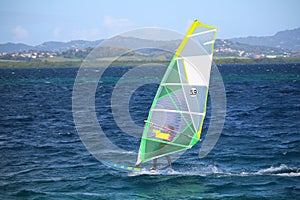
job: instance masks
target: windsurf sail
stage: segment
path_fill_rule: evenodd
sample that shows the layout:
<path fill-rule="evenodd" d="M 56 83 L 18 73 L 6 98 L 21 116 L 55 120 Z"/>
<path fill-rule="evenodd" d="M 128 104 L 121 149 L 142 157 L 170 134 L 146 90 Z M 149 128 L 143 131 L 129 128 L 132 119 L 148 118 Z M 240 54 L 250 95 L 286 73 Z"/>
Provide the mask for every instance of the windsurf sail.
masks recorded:
<path fill-rule="evenodd" d="M 145 123 L 137 160 L 137 165 L 153 159 L 178 152 L 187 150 L 197 143 L 200 139 L 203 122 L 205 117 L 211 66 L 215 40 L 216 40 L 216 28 L 212 26 L 206 25 L 195 20 L 189 29 L 181 43 L 177 49 L 161 81 L 149 112 L 148 117 Z"/>

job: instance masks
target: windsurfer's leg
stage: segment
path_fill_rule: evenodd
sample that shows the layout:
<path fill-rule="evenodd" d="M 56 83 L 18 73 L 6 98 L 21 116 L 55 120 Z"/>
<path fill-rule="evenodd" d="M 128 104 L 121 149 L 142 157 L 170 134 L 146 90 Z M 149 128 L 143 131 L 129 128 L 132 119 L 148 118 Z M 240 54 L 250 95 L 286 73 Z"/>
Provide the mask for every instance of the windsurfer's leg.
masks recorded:
<path fill-rule="evenodd" d="M 138 167 L 142 164 L 141 163 L 134 166 L 137 168 L 140 168 Z"/>
<path fill-rule="evenodd" d="M 157 158 L 153 159 L 153 165 L 151 169 L 152 170 L 156 170 L 157 162 Z"/>
<path fill-rule="evenodd" d="M 172 163 L 170 155 L 166 155 L 166 156 L 168 163 L 169 167 L 172 168 Z"/>

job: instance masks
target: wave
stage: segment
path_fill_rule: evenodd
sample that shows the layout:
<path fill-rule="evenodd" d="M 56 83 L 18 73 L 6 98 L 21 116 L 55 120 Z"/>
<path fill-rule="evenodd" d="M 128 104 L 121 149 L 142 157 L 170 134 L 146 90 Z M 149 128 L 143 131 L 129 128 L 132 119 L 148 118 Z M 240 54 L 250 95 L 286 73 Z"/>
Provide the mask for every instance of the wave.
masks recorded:
<path fill-rule="evenodd" d="M 224 177 L 245 176 L 260 176 L 264 175 L 271 176 L 281 176 L 292 177 L 296 177 L 300 176 L 300 168 L 291 168 L 284 164 L 279 165 L 281 166 L 275 167 L 272 166 L 265 169 L 262 169 L 255 172 L 247 172 L 243 171 L 241 172 L 230 172 L 219 169 L 218 167 L 213 165 L 209 165 L 205 167 L 200 171 L 196 171 L 195 169 L 190 171 L 173 171 L 170 173 L 164 173 L 164 175 L 191 176 L 201 176 L 205 177 L 209 176 L 220 177 Z M 146 170 L 145 170 L 138 173 L 133 173 L 128 175 L 130 176 L 151 175 L 160 175 L 163 173 L 153 173 Z"/>
<path fill-rule="evenodd" d="M 284 164 L 282 164 L 278 167 L 274 167 L 272 166 L 268 168 L 257 171 L 256 174 L 261 175 L 270 175 L 287 176 L 300 176 L 300 169 L 298 168 L 291 168 Z"/>
<path fill-rule="evenodd" d="M 271 166 L 267 168 L 259 170 L 255 172 L 244 172 L 233 174 L 230 175 L 241 176 L 255 176 L 259 175 L 276 176 L 289 176 L 287 177 L 294 176 L 300 176 L 300 168 L 292 167 L 288 167 L 288 166 L 284 164 L 279 164 L 281 165 L 277 167 Z"/>
<path fill-rule="evenodd" d="M 72 133 L 70 132 L 58 132 L 58 135 L 72 135 Z"/>
<path fill-rule="evenodd" d="M 68 198 L 72 197 L 71 199 L 76 198 L 74 199 L 90 198 L 105 199 L 105 194 L 98 192 L 100 193 L 92 192 L 51 192 L 52 191 L 48 192 L 28 189 L 24 189 L 14 193 L 15 196 L 20 197 L 29 196 L 33 196 L 38 197 L 33 199 L 41 199 L 45 198 L 45 196 L 56 199 L 65 199 L 61 197 L 65 197 L 66 199 L 70 199 Z"/>

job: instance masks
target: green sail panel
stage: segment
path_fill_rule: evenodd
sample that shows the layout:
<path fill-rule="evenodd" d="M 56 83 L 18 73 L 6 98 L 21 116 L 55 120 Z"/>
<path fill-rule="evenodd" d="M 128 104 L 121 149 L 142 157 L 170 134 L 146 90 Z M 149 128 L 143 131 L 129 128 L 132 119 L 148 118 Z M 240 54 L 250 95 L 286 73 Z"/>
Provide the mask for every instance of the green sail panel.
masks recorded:
<path fill-rule="evenodd" d="M 179 76 L 177 62 L 174 62 L 173 66 L 171 67 L 170 68 L 168 75 L 165 81 L 163 82 L 168 83 L 179 83 L 180 81 L 180 74 Z"/>
<path fill-rule="evenodd" d="M 158 121 L 154 120 L 154 122 L 145 122 L 149 123 L 149 127 L 148 131 L 149 131 L 146 139 L 145 153 L 143 158 L 145 161 L 150 160 L 154 158 L 160 157 L 168 154 L 173 153 L 190 148 L 191 141 L 194 140 L 198 141 L 197 135 L 191 119 L 188 114 L 176 113 L 160 111 L 153 111 L 153 118 L 158 119 Z M 162 136 L 159 136 L 159 134 L 165 134 L 169 132 L 163 126 L 159 125 L 160 120 L 165 120 L 169 127 L 173 126 L 176 131 L 174 134 L 175 136 L 170 141 L 169 135 L 166 139 Z M 174 123 L 174 119 L 178 119 L 175 121 Z"/>

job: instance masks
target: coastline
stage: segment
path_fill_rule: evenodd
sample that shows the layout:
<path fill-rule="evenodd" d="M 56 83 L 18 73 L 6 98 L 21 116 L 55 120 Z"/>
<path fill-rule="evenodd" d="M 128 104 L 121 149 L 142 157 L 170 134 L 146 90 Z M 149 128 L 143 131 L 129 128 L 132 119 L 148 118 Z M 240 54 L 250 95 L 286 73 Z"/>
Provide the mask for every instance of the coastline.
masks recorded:
<path fill-rule="evenodd" d="M 0 60 L 0 68 L 31 68 L 42 67 L 40 68 L 47 67 L 80 67 L 84 60 L 78 61 L 79 60 L 73 61 L 49 61 L 47 60 L 35 62 L 13 61 L 4 60 Z M 215 57 L 213 60 L 215 64 L 253 64 L 284 63 L 300 63 L 300 58 L 271 58 L 257 59 L 230 57 Z M 101 60 L 94 63 L 86 63 L 92 67 L 99 67 L 103 66 L 104 67 L 109 65 L 112 66 L 135 66 L 149 64 L 153 63 L 158 64 L 162 64 L 167 65 L 169 62 L 169 60 L 122 60 L 118 61 L 118 60 L 112 62 L 107 60 Z"/>

